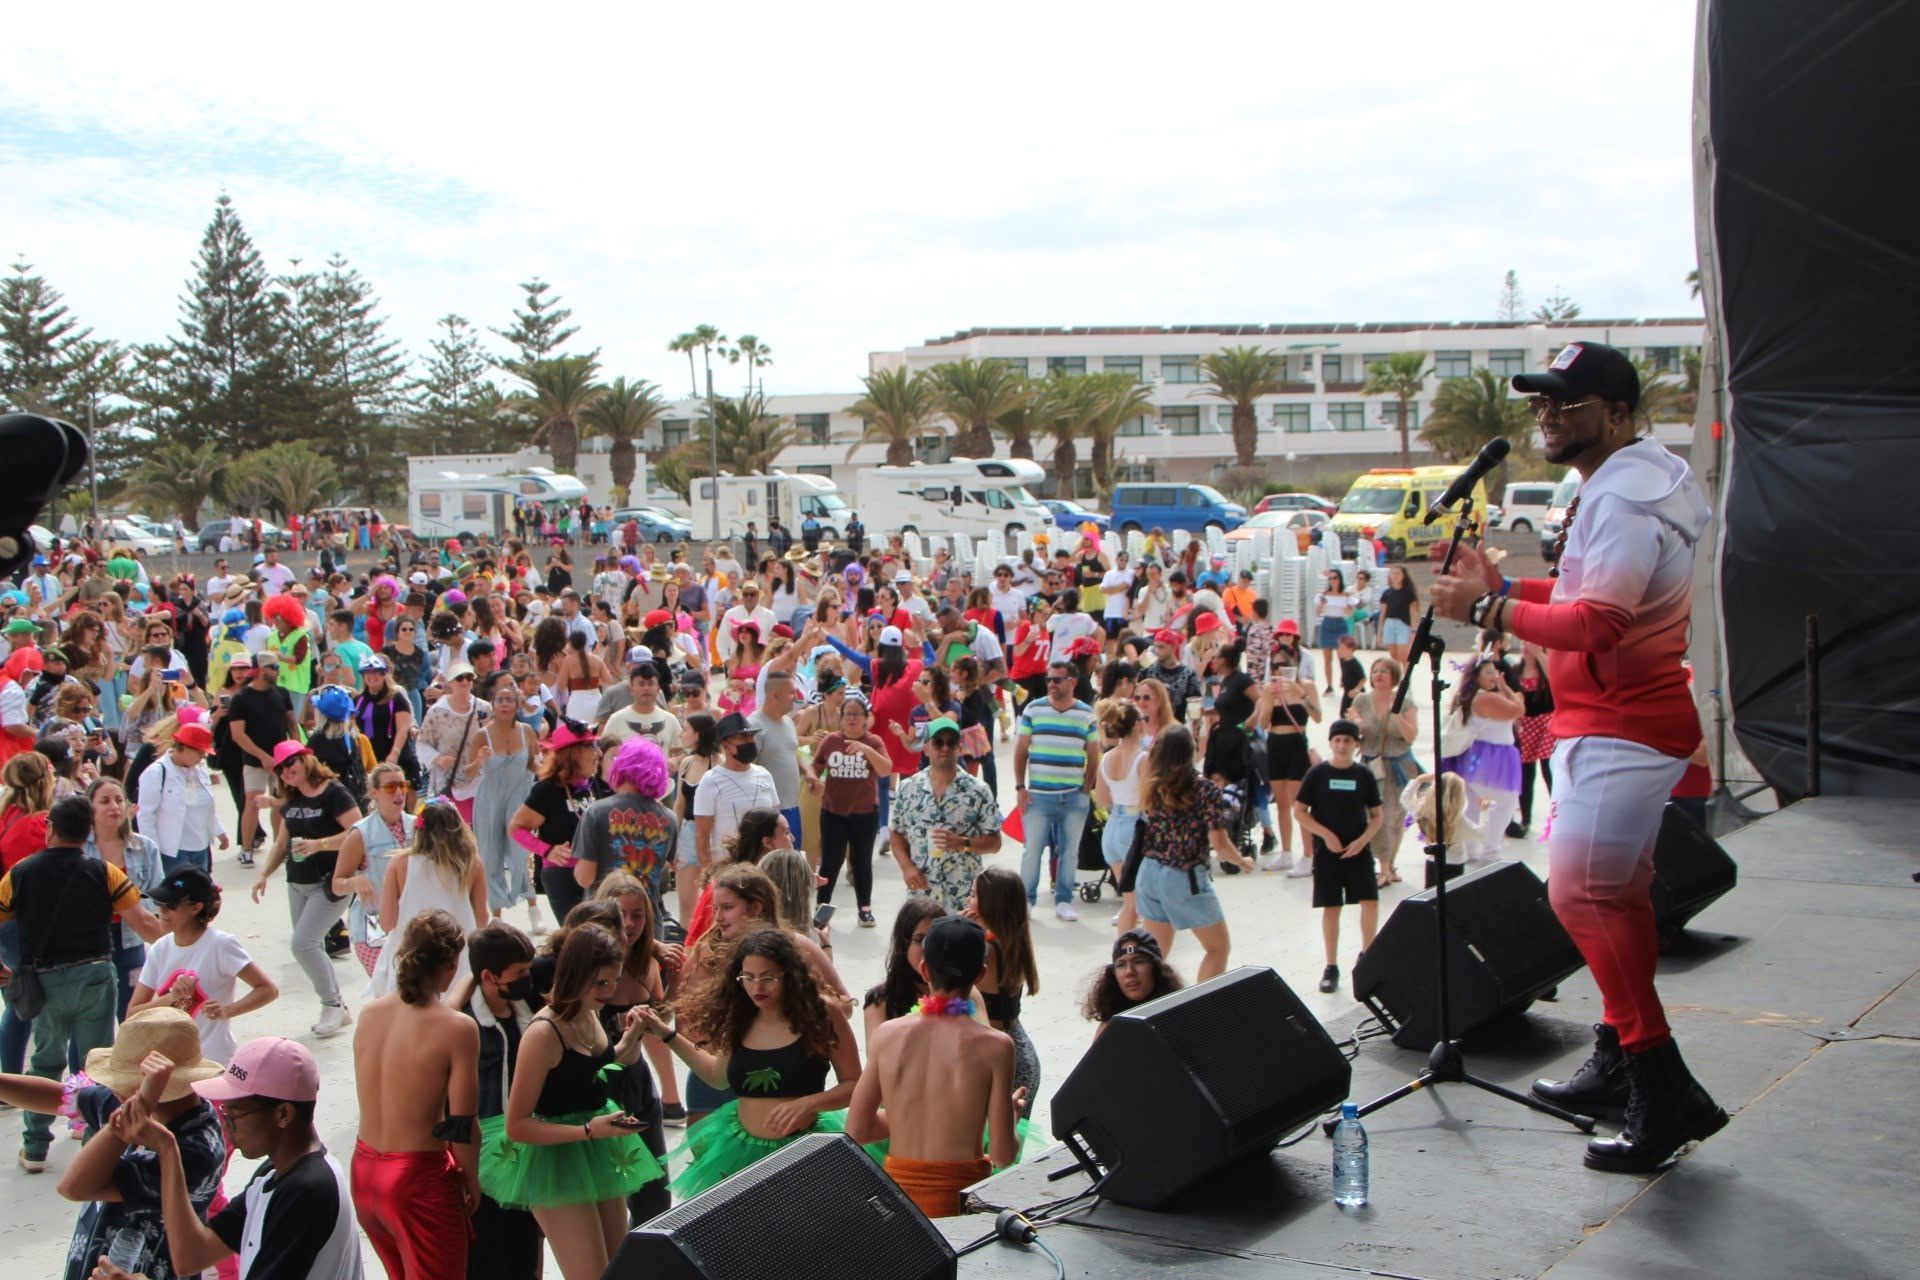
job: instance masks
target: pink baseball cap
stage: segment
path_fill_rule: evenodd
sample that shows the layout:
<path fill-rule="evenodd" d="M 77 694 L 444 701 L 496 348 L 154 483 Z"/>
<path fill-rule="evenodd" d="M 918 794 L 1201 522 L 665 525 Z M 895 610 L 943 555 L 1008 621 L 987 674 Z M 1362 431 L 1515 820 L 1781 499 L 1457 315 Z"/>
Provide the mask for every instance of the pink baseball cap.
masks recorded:
<path fill-rule="evenodd" d="M 193 1084 L 194 1091 L 209 1101 L 228 1102 L 254 1097 L 290 1102 L 312 1102 L 317 1100 L 320 1082 L 317 1064 L 310 1051 L 300 1043 L 280 1037 L 264 1037 L 249 1041 L 238 1049 L 222 1076 Z"/>

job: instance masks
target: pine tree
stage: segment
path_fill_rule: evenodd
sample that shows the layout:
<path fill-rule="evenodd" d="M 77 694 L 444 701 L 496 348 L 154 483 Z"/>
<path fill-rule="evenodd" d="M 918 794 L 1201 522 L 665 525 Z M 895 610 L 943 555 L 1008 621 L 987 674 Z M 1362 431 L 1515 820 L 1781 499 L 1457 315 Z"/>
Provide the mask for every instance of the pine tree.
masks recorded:
<path fill-rule="evenodd" d="M 70 412 L 71 383 L 80 369 L 91 330 L 82 328 L 59 294 L 24 261 L 13 263 L 13 275 L 0 284 L 0 406 L 13 411 L 59 414 Z"/>
<path fill-rule="evenodd" d="M 578 328 L 565 326 L 572 314 L 571 309 L 561 306 L 558 296 L 548 298 L 549 285 L 537 277 L 522 283 L 525 299 L 523 308 L 514 312 L 515 322 L 512 328 L 492 331 L 513 345 L 515 351 L 500 362 L 502 368 L 517 374 L 536 362 L 560 355 L 565 344 L 578 333 Z M 599 355 L 596 349 L 586 354 L 591 358 Z"/>
<path fill-rule="evenodd" d="M 374 287 L 341 255 L 334 254 L 320 273 L 293 272 L 281 278 L 290 370 L 287 417 L 275 437 L 284 442 L 306 441 L 333 464 L 343 485 L 370 503 L 399 493 L 402 475 L 398 437 L 406 367 L 397 342 L 386 337 Z"/>
<path fill-rule="evenodd" d="M 1496 304 L 1495 320 L 1503 323 L 1518 324 L 1525 321 L 1525 301 L 1516 271 L 1510 268 L 1506 273 Z"/>
<path fill-rule="evenodd" d="M 412 384 L 417 426 L 416 445 L 429 453 L 459 453 L 491 449 L 496 431 L 489 407 L 498 397 L 498 389 L 487 376 L 491 363 L 480 342 L 479 335 L 464 317 L 451 313 L 438 321 L 442 334 L 432 342 L 422 376 Z"/>
<path fill-rule="evenodd" d="M 1572 321 L 1581 315 L 1580 305 L 1564 294 L 1556 294 L 1546 299 L 1532 314 L 1532 320 L 1545 323 Z"/>
<path fill-rule="evenodd" d="M 269 443 L 281 413 L 286 409 L 287 359 L 281 297 L 275 290 L 262 257 L 243 226 L 229 196 L 221 194 L 202 241 L 197 270 L 179 304 L 180 332 L 166 347 L 164 358 L 143 380 L 148 396 L 149 428 L 192 445 L 212 440 L 236 454 Z"/>

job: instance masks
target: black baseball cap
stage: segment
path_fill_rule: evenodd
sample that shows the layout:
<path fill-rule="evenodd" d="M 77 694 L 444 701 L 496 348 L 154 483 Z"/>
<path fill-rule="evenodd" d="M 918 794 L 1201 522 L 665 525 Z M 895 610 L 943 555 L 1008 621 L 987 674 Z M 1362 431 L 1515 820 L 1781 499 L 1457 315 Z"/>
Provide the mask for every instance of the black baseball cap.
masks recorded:
<path fill-rule="evenodd" d="M 167 875 L 159 884 L 149 891 L 147 896 L 161 906 L 173 906 L 183 902 L 193 902 L 200 905 L 210 905 L 218 898 L 219 890 L 208 874 L 198 867 L 184 866 Z"/>
<path fill-rule="evenodd" d="M 1115 939 L 1112 951 L 1112 960 L 1116 961 L 1124 956 L 1136 954 L 1150 955 L 1156 961 L 1164 959 L 1163 951 L 1157 939 L 1148 931 L 1143 928 L 1134 928 L 1124 932 Z"/>
<path fill-rule="evenodd" d="M 976 922 L 961 916 L 945 916 L 935 921 L 925 936 L 922 945 L 925 962 L 930 973 L 956 981 L 968 981 L 980 974 L 985 965 L 987 944 L 985 931 Z"/>
<path fill-rule="evenodd" d="M 749 723 L 747 718 L 736 711 L 723 717 L 716 727 L 716 740 L 723 742 L 730 738 L 743 735 L 758 735 L 760 730 Z"/>
<path fill-rule="evenodd" d="M 1516 391 L 1547 396 L 1570 402 L 1593 396 L 1637 408 L 1640 392 L 1638 372 L 1625 354 L 1618 349 L 1604 344 L 1583 341 L 1566 344 L 1546 371 L 1512 376 L 1511 384 Z"/>

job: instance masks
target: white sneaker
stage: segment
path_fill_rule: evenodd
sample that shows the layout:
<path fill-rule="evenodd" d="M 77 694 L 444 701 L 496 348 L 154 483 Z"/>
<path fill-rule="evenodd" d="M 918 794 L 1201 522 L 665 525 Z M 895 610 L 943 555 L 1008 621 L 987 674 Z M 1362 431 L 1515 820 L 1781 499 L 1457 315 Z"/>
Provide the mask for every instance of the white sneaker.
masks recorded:
<path fill-rule="evenodd" d="M 1302 878 L 1311 876 L 1312 872 L 1313 856 L 1309 854 L 1302 854 L 1287 872 L 1288 878 Z"/>
<path fill-rule="evenodd" d="M 542 937 L 547 935 L 549 930 L 543 918 L 538 899 L 528 899 L 529 917 L 529 936 L 534 937 Z"/>
<path fill-rule="evenodd" d="M 1070 901 L 1060 901 L 1055 904 L 1055 915 L 1058 920 L 1069 922 L 1076 922 L 1079 918 L 1076 908 Z"/>
<path fill-rule="evenodd" d="M 326 1005 L 323 1009 L 320 1019 L 310 1028 L 317 1037 L 325 1038 L 337 1035 L 344 1031 L 352 1022 L 352 1013 L 343 1005 Z"/>
<path fill-rule="evenodd" d="M 1259 868 L 1264 872 L 1286 871 L 1292 864 L 1292 857 L 1289 851 L 1282 850 L 1268 856 L 1260 861 Z"/>

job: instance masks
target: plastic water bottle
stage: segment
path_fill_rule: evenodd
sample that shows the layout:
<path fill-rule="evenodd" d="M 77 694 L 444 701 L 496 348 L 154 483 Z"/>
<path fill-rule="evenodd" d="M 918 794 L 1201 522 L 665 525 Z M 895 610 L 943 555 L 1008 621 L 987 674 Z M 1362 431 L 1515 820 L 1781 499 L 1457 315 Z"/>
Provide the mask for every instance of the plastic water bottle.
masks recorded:
<path fill-rule="evenodd" d="M 1343 1103 L 1341 1117 L 1332 1134 L 1334 1201 L 1339 1205 L 1353 1209 L 1368 1204 L 1369 1182 L 1369 1163 L 1367 1134 L 1358 1116 L 1356 1103 Z"/>
<path fill-rule="evenodd" d="M 106 1257 L 113 1266 L 130 1273 L 139 1273 L 146 1261 L 146 1235 L 140 1229 L 131 1227 L 118 1229 L 111 1234 Z"/>

